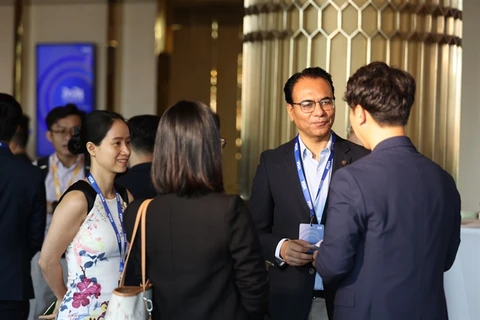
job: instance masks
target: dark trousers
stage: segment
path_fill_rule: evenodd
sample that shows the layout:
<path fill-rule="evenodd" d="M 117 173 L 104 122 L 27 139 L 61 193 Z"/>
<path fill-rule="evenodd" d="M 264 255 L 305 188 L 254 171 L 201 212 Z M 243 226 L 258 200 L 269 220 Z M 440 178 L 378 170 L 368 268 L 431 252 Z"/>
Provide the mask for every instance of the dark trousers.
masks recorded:
<path fill-rule="evenodd" d="M 0 319 L 19 320 L 27 320 L 29 313 L 29 300 L 23 301 L 12 301 L 0 300 Z"/>

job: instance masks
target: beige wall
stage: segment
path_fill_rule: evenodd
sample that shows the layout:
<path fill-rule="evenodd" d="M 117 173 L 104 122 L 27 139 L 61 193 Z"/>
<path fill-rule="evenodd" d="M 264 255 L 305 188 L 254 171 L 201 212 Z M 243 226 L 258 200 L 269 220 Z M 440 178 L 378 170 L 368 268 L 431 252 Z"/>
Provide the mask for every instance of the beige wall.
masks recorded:
<path fill-rule="evenodd" d="M 94 42 L 97 47 L 96 80 L 96 109 L 106 109 L 107 38 L 107 27 L 108 7 L 106 1 L 97 1 L 80 4 L 59 2 L 53 3 L 47 2 L 35 2 L 25 7 L 25 34 L 24 39 L 22 104 L 26 113 L 32 117 L 31 132 L 35 132 L 36 89 L 35 52 L 36 44 L 42 42 Z M 156 61 L 154 51 L 154 34 L 153 29 L 156 12 L 156 3 L 152 1 L 129 1 L 119 5 L 117 21 L 120 25 L 118 36 L 118 60 L 116 72 L 116 89 L 114 110 L 121 113 L 128 118 L 138 114 L 155 113 L 155 105 Z M 13 78 L 13 6 L 10 13 L 1 6 L 0 15 L 2 23 L 11 25 L 9 32 L 1 31 L 2 49 L 0 53 L 0 58 L 7 71 L 0 74 L 0 84 L 3 91 L 11 91 Z M 34 156 L 35 144 L 34 137 L 29 144 L 29 153 Z"/>
<path fill-rule="evenodd" d="M 22 104 L 25 112 L 31 116 L 31 132 L 35 133 L 36 88 L 35 49 L 37 43 L 46 42 L 93 42 L 97 44 L 96 92 L 96 104 L 98 109 L 105 109 L 105 105 L 106 47 L 107 31 L 106 27 L 107 7 L 106 3 L 90 3 L 86 4 L 34 4 L 25 6 L 25 25 L 23 65 L 22 79 L 23 77 Z M 31 155 L 35 155 L 35 137 L 29 143 L 29 150 Z"/>
<path fill-rule="evenodd" d="M 117 110 L 127 118 L 140 114 L 156 114 L 156 59 L 154 49 L 154 27 L 156 15 L 156 4 L 154 1 L 150 2 L 132 2 L 123 3 L 123 16 L 121 26 L 121 35 L 119 38 L 119 69 L 118 67 L 120 85 Z"/>
<path fill-rule="evenodd" d="M 0 5 L 0 48 L 1 46 L 0 55 L 0 92 L 12 94 L 13 92 L 13 79 L 14 57 L 14 5 Z"/>
<path fill-rule="evenodd" d="M 463 0 L 463 39 L 462 43 L 463 47 L 462 84 L 461 88 L 462 92 L 461 124 L 460 133 L 460 154 L 459 165 L 458 186 L 462 199 L 462 209 L 480 211 L 480 40 L 478 32 L 480 29 L 478 18 L 480 15 L 480 1 L 476 0 Z"/>

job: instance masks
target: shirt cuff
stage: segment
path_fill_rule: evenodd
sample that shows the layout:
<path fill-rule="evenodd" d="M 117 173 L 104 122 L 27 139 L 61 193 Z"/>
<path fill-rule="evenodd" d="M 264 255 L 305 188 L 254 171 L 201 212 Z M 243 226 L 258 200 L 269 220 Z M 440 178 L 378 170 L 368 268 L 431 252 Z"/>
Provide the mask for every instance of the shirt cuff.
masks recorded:
<path fill-rule="evenodd" d="M 285 262 L 280 256 L 280 250 L 282 246 L 282 244 L 286 241 L 291 239 L 285 238 L 281 240 L 280 240 L 276 247 L 275 254 L 276 261 L 279 266 L 283 266 L 285 263 Z"/>

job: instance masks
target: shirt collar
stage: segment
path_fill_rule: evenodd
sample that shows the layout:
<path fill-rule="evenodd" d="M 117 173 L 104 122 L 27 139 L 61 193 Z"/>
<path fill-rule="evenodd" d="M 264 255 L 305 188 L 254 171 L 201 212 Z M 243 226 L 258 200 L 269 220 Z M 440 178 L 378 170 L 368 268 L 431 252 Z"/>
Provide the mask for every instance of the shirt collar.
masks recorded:
<path fill-rule="evenodd" d="M 65 167 L 61 161 L 59 159 L 56 153 L 55 152 L 52 156 L 53 161 L 55 161 L 55 166 L 56 164 L 57 168 L 61 168 L 67 170 L 74 170 L 79 164 L 83 165 L 84 157 L 84 155 L 82 154 L 77 155 L 77 157 L 75 162 L 72 166 L 68 167 Z"/>
<path fill-rule="evenodd" d="M 300 147 L 300 151 L 302 156 L 302 160 L 304 160 L 308 157 L 312 158 L 312 153 L 305 145 L 300 136 L 299 134 L 298 137 Z M 331 132 L 329 140 L 326 147 L 320 153 L 331 152 L 333 132 Z"/>

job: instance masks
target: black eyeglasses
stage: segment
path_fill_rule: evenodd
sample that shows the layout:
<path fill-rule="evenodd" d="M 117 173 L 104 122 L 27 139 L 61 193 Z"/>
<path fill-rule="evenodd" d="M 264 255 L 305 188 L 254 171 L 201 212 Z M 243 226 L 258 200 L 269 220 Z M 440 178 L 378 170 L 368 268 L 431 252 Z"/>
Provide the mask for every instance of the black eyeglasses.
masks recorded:
<path fill-rule="evenodd" d="M 298 103 L 292 103 L 292 105 L 299 105 L 302 112 L 307 113 L 312 113 L 315 109 L 316 104 L 318 103 L 323 110 L 326 111 L 330 111 L 334 109 L 335 107 L 335 99 L 333 98 L 325 98 L 319 101 L 307 100 L 302 101 Z"/>
<path fill-rule="evenodd" d="M 50 131 L 54 134 L 56 134 L 62 137 L 65 137 L 69 135 L 72 136 L 75 134 L 75 127 L 74 127 L 67 129 L 68 128 L 56 129 L 51 129 Z"/>
<path fill-rule="evenodd" d="M 220 138 L 221 147 L 222 149 L 226 147 L 227 143 L 227 139 L 223 138 Z"/>

